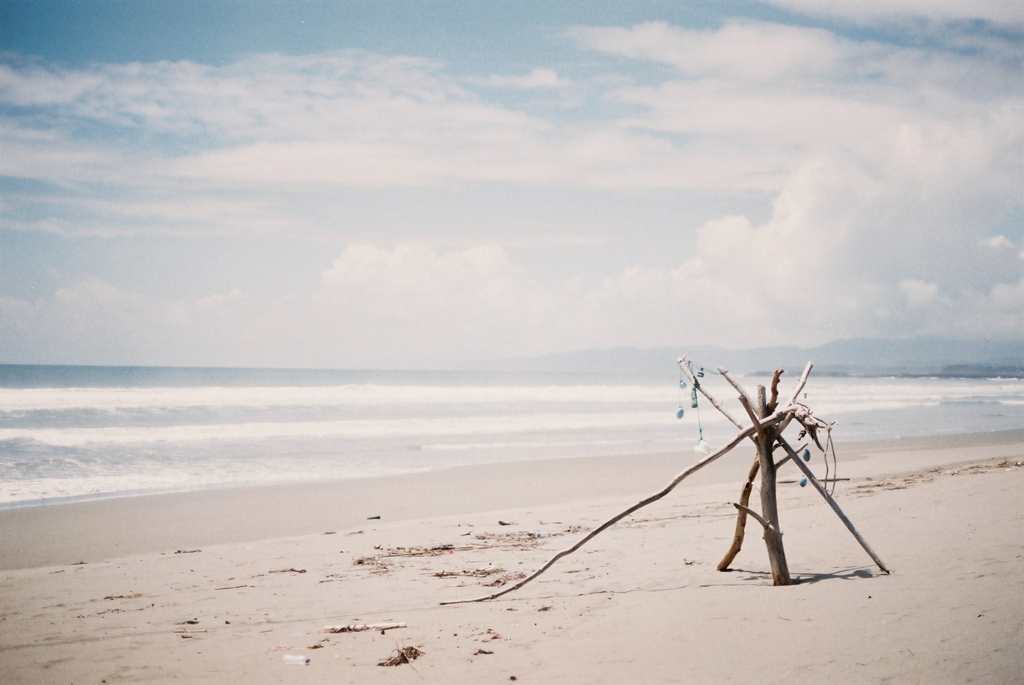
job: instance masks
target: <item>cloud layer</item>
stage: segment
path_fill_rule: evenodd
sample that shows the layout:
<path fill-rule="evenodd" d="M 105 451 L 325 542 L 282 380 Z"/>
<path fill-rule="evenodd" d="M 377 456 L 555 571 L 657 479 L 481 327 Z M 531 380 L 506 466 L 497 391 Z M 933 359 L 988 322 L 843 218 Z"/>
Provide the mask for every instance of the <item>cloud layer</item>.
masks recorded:
<path fill-rule="evenodd" d="M 851 39 L 837 30 L 741 20 L 699 30 L 655 22 L 625 27 L 576 27 L 562 34 L 591 65 L 570 75 L 549 65 L 486 77 L 460 75 L 457 67 L 417 57 L 343 51 L 304 56 L 257 54 L 218 68 L 189 62 L 104 64 L 75 69 L 9 54 L 0 68 L 2 174 L 38 184 L 6 195 L 0 209 L 6 229 L 76 235 L 159 235 L 279 233 L 336 240 L 337 257 L 312 291 L 276 297 L 233 289 L 198 300 L 142 296 L 139 288 L 85 276 L 35 300 L 0 296 L 0 339 L 10 361 L 431 366 L 472 358 L 619 345 L 817 343 L 857 335 L 1024 336 L 1024 80 L 1024 46 L 1003 31 L 969 31 L 953 20 L 980 19 L 1004 27 L 1022 24 L 1016 4 L 991 4 L 902 6 L 901 15 L 932 21 L 926 40 Z M 685 247 L 655 263 L 622 262 L 580 280 L 550 266 L 579 258 L 572 242 L 607 242 L 607 236 L 550 235 L 561 250 L 541 272 L 486 221 L 468 233 L 407 226 L 371 241 L 344 219 L 328 223 L 301 207 L 318 206 L 346 218 L 345 194 L 369 192 L 386 204 L 412 188 L 440 207 L 458 205 L 496 188 L 586 190 L 613 198 L 678 193 L 694 197 L 768 197 L 765 215 L 723 214 L 702 224 L 679 225 Z M 876 2 L 844 4 L 843 19 L 868 23 L 894 15 Z M 664 236 L 624 222 L 612 243 L 647 243 L 657 253 Z M 799 2 L 778 2 L 789 9 L 811 12 Z"/>

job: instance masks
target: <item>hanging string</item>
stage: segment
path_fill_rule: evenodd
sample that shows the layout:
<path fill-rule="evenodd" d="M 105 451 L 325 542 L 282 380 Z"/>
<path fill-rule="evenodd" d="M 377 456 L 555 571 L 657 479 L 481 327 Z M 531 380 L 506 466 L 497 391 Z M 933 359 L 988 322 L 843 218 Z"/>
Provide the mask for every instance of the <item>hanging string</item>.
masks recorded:
<path fill-rule="evenodd" d="M 831 425 L 828 425 L 826 429 L 827 436 L 824 455 L 826 468 L 826 489 L 829 485 L 829 465 L 828 458 L 830 452 L 832 457 L 832 473 L 831 488 L 829 491 L 830 496 L 834 494 L 838 478 L 837 463 L 835 449 L 831 434 Z"/>
<path fill-rule="evenodd" d="M 703 367 L 697 367 L 695 371 L 693 363 L 688 359 L 686 363 L 692 377 L 691 398 L 691 408 L 695 409 L 697 413 L 698 425 L 698 442 L 694 449 L 702 454 L 708 454 L 711 450 L 710 446 L 704 441 L 702 424 L 699 407 L 698 392 L 700 385 L 698 378 L 703 377 L 704 371 Z"/>
<path fill-rule="evenodd" d="M 678 402 L 678 407 L 676 415 L 678 419 L 682 419 L 684 415 L 685 411 L 683 406 L 682 393 L 686 386 L 682 370 L 680 367 L 680 376 L 678 390 L 679 397 Z"/>
<path fill-rule="evenodd" d="M 696 398 L 696 394 L 694 394 L 694 400 L 693 404 L 696 409 L 698 422 L 699 438 L 698 443 L 703 442 L 703 434 L 698 400 Z M 695 389 L 696 387 L 696 380 L 695 382 Z"/>

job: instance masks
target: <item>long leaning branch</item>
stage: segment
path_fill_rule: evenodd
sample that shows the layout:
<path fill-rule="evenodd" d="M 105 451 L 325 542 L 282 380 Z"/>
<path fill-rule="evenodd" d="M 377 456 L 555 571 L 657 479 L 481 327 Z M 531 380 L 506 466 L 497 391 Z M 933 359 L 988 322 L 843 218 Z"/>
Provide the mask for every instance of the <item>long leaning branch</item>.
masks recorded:
<path fill-rule="evenodd" d="M 756 429 L 753 425 L 740 432 L 726 445 L 680 473 L 661 490 L 631 506 L 603 523 L 569 547 L 557 553 L 535 572 L 511 586 L 500 591 L 481 597 L 443 602 L 442 605 L 479 602 L 491 600 L 519 589 L 539 576 L 562 558 L 575 552 L 596 536 L 622 519 L 642 508 L 659 500 L 667 495 L 686 478 L 727 453 L 755 433 Z M 792 408 L 788 406 L 784 409 L 776 412 L 759 423 L 762 427 L 776 424 L 783 421 L 788 415 Z"/>
<path fill-rule="evenodd" d="M 891 571 L 874 551 L 835 501 L 821 484 L 811 470 L 800 458 L 784 438 L 778 435 L 777 440 L 792 460 L 800 469 L 811 484 L 826 501 L 850 532 L 883 573 L 889 574 Z"/>

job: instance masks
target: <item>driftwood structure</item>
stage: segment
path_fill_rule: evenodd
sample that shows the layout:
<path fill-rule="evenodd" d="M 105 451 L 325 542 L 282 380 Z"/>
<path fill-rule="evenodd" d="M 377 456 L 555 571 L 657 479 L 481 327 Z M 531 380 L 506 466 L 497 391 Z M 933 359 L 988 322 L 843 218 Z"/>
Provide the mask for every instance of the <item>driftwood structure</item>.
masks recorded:
<path fill-rule="evenodd" d="M 790 585 L 791 580 L 783 544 L 776 494 L 776 475 L 779 468 L 790 461 L 800 469 L 807 480 L 826 501 L 881 571 L 887 574 L 891 571 L 870 547 L 819 480 L 782 434 L 794 420 L 802 426 L 801 437 L 807 435 L 821 451 L 825 451 L 818 438 L 818 431 L 830 429 L 830 425 L 815 417 L 808 406 L 798 401 L 813 366 L 808 363 L 787 401 L 779 402 L 779 385 L 783 369 L 775 370 L 770 390 L 758 385 L 754 396 L 747 392 L 726 369 L 719 367 L 719 372 L 738 393 L 738 399 L 748 421 L 744 422 L 728 411 L 717 398 L 711 395 L 690 369 L 690 361 L 685 356 L 678 359 L 680 369 L 694 387 L 740 431 L 727 444 L 707 455 L 680 473 L 659 491 L 629 507 L 596 527 L 569 547 L 558 552 L 536 571 L 514 584 L 490 595 L 441 603 L 450 604 L 487 601 L 518 590 L 542 574 L 563 557 L 575 552 L 599 534 L 627 516 L 664 497 L 689 476 L 728 453 L 747 439 L 754 443 L 756 454 L 740 496 L 740 502 L 733 504 L 738 511 L 732 544 L 717 568 L 721 571 L 727 570 L 742 546 L 747 518 L 754 518 L 762 528 L 774 585 Z M 760 476 L 760 514 L 749 506 L 754 482 Z M 776 462 L 775 455 L 778 450 L 783 456 Z"/>

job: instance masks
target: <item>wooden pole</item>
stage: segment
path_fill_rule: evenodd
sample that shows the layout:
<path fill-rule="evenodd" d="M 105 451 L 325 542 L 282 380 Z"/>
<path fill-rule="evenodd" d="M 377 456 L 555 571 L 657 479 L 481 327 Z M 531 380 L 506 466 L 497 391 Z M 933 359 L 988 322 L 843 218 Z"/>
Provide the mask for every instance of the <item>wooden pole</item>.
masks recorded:
<path fill-rule="evenodd" d="M 728 383 L 753 406 L 755 401 L 730 373 L 723 366 L 718 367 L 719 374 L 723 376 Z"/>
<path fill-rule="evenodd" d="M 764 529 L 764 538 L 769 559 L 774 586 L 783 586 L 792 584 L 782 540 L 782 531 L 780 526 L 776 492 L 776 468 L 771 448 L 776 436 L 772 427 L 762 427 L 760 419 L 750 405 L 745 395 L 741 394 L 739 399 L 756 429 L 757 436 L 756 445 L 760 468 L 761 487 L 760 492 L 762 516 L 765 522 Z M 758 412 L 766 412 L 766 399 L 764 386 L 758 386 Z"/>
<path fill-rule="evenodd" d="M 782 437 L 778 435 L 777 439 L 780 445 L 784 448 L 791 459 L 801 469 L 808 480 L 834 511 L 858 542 L 880 569 L 888 575 L 891 571 L 871 548 L 831 496 L 814 475 L 810 469 Z"/>
<path fill-rule="evenodd" d="M 726 571 L 740 551 L 744 540 L 747 514 L 744 509 L 738 508 L 733 540 L 730 548 L 717 566 L 717 571 Z M 740 504 L 748 508 L 754 481 L 760 469 L 760 458 L 756 455 L 741 493 Z"/>

